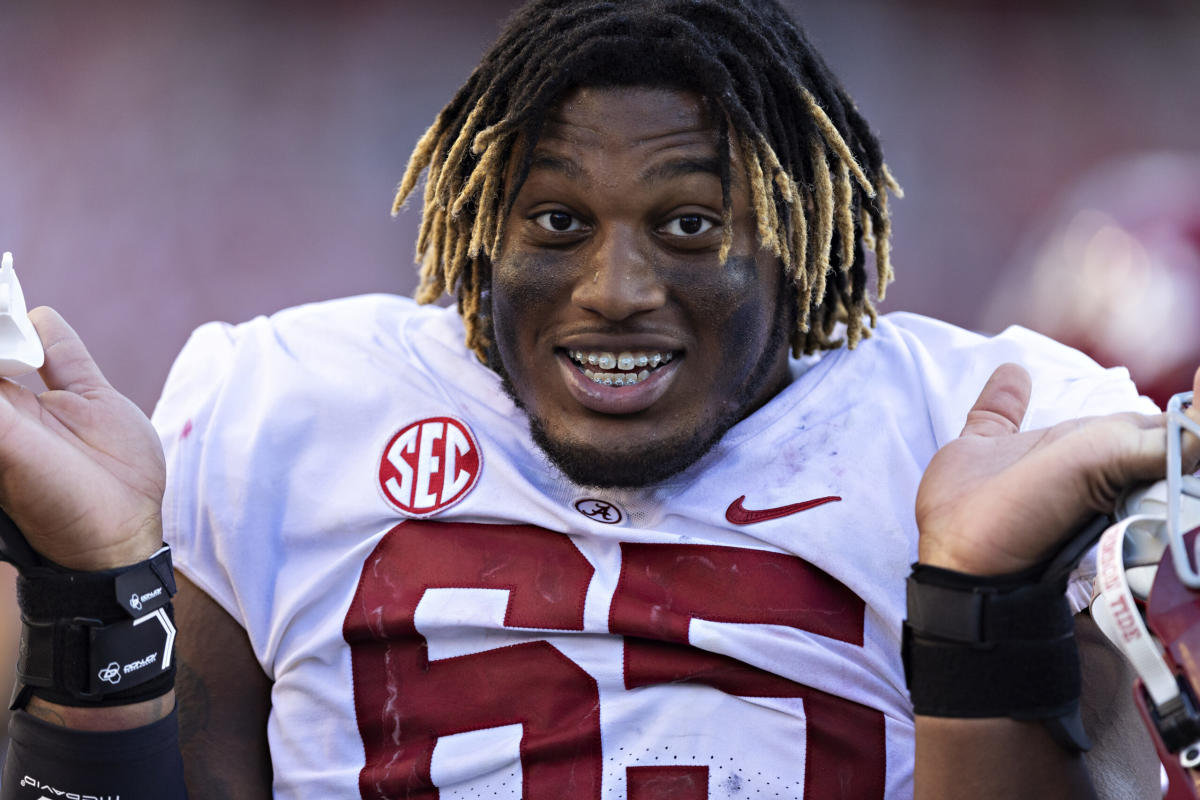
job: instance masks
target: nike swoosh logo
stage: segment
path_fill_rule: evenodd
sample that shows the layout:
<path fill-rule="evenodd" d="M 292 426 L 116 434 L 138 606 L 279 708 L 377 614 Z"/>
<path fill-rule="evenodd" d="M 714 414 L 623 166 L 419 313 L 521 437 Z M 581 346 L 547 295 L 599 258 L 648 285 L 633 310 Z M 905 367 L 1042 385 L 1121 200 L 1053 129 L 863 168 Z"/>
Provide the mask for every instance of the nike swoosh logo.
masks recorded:
<path fill-rule="evenodd" d="M 737 525 L 746 525 L 787 516 L 832 502 L 836 502 L 842 499 L 838 496 L 830 496 L 812 499 L 806 501 L 773 508 L 754 510 L 746 509 L 743 505 L 745 494 L 731 503 L 726 510 L 725 516 L 728 522 Z"/>

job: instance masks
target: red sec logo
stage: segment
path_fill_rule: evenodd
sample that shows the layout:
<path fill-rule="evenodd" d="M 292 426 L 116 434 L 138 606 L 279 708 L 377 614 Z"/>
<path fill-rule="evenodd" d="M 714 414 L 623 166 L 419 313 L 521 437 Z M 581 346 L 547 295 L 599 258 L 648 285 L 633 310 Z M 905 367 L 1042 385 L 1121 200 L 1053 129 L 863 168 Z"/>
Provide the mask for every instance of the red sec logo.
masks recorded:
<path fill-rule="evenodd" d="M 385 447 L 379 470 L 380 487 L 386 499 L 402 512 L 417 517 L 430 516 L 458 502 L 473 488 L 480 474 L 482 460 L 478 443 L 465 423 L 449 417 L 436 417 L 415 422 L 396 433 Z"/>

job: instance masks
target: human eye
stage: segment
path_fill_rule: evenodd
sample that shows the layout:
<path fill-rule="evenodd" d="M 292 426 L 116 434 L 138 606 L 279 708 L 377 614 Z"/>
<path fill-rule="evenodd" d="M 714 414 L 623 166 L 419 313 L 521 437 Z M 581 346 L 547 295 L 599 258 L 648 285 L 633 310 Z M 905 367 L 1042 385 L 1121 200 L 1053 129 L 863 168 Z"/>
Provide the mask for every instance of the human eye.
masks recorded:
<path fill-rule="evenodd" d="M 536 224 L 547 231 L 554 233 L 574 233 L 584 229 L 583 223 L 573 215 L 567 212 L 558 210 L 539 213 L 531 218 Z"/>
<path fill-rule="evenodd" d="M 701 236 L 713 229 L 717 225 L 714 221 L 700 214 L 684 214 L 673 218 L 660 228 L 661 232 L 667 235 L 676 237 L 689 238 Z"/>

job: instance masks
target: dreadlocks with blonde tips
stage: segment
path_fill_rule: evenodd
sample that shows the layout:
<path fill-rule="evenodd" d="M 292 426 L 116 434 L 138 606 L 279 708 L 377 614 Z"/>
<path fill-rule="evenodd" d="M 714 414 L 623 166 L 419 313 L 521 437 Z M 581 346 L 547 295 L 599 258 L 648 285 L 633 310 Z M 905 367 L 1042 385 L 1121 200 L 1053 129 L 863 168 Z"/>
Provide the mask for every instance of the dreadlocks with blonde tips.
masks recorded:
<path fill-rule="evenodd" d="M 422 224 L 416 248 L 421 280 L 415 297 L 425 303 L 452 292 L 464 320 L 468 345 L 485 361 L 489 340 L 487 290 L 490 260 L 502 249 L 505 218 L 528 172 L 544 120 L 568 90 L 582 86 L 654 86 L 695 92 L 705 99 L 719 127 L 724 230 L 719 255 L 724 262 L 732 244 L 731 164 L 735 153 L 744 161 L 761 245 L 779 258 L 794 291 L 797 311 L 791 346 L 796 354 L 841 346 L 834 334 L 839 321 L 846 324 L 846 343 L 852 348 L 876 321 L 876 311 L 867 293 L 866 250 L 875 251 L 877 300 L 891 279 L 887 193 L 902 194 L 883 161 L 879 144 L 853 103 L 777 0 L 532 0 L 511 18 L 501 36 L 416 146 L 396 195 L 393 213 L 397 213 L 427 169 Z"/>

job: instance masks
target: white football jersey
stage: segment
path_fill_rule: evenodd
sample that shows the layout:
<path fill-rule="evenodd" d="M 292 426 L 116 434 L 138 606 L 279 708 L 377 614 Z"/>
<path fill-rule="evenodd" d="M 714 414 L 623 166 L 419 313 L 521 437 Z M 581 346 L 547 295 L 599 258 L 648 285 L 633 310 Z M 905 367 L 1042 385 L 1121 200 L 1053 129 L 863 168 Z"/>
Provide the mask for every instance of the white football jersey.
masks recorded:
<path fill-rule="evenodd" d="M 744 798 L 900 798 L 912 795 L 913 723 L 899 656 L 905 578 L 917 554 L 913 502 L 924 467 L 937 449 L 958 434 L 977 392 L 996 365 L 1017 360 L 1035 375 L 1029 427 L 1120 409 L 1156 410 L 1138 397 L 1123 370 L 1103 370 L 1078 353 L 1022 329 L 989 339 L 918 316 L 891 315 L 858 348 L 793 362 L 794 382 L 732 430 L 698 463 L 662 484 L 640 490 L 598 490 L 572 484 L 554 469 L 531 441 L 525 417 L 502 392 L 498 378 L 466 350 L 456 313 L 381 294 L 300 307 L 238 326 L 213 323 L 197 329 L 173 368 L 154 418 L 167 450 L 169 480 L 164 522 L 177 567 L 244 626 L 257 659 L 274 683 L 269 731 L 277 797 L 575 800 L 732 800 Z M 1078 581 L 1072 588 L 1076 609 L 1085 605 L 1089 588 Z"/>

